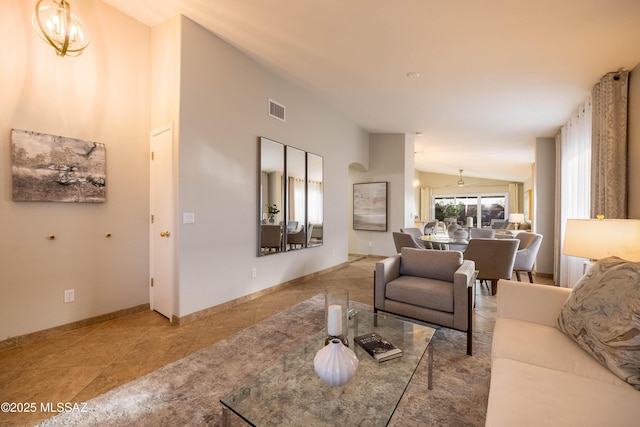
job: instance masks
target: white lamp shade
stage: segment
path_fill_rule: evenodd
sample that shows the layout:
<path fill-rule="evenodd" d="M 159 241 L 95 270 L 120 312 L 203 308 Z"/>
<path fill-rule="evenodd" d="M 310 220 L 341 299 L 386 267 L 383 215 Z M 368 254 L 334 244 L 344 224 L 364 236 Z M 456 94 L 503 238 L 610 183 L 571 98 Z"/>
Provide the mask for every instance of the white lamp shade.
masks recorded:
<path fill-rule="evenodd" d="M 524 214 L 522 213 L 512 213 L 508 215 L 510 216 L 509 217 L 508 221 L 511 223 L 518 223 L 520 224 L 525 222 Z"/>
<path fill-rule="evenodd" d="M 629 261 L 640 262 L 640 219 L 605 219 L 601 220 L 591 219 L 567 219 L 562 254 L 578 257 L 598 260 L 610 256 L 616 256 Z"/>

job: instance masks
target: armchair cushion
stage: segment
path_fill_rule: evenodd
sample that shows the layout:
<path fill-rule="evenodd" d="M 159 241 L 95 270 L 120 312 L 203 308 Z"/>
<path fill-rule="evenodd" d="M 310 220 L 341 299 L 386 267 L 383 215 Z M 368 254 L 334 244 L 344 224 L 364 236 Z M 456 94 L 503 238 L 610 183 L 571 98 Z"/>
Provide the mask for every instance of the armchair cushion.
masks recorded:
<path fill-rule="evenodd" d="M 584 350 L 619 377 L 640 391 L 640 359 L 637 354 L 640 343 L 640 263 L 628 262 L 617 257 L 608 257 L 598 261 L 576 285 L 560 313 L 557 325 L 559 329 L 572 339 Z"/>
<path fill-rule="evenodd" d="M 423 277 L 405 276 L 404 275 L 387 284 L 386 293 L 386 298 L 403 303 L 420 306 L 426 308 L 452 313 L 454 310 L 454 295 L 452 283 L 444 283 L 439 280 L 428 279 Z"/>
<path fill-rule="evenodd" d="M 412 248 L 402 247 L 401 254 L 400 274 L 403 275 L 423 277 L 435 279 L 449 282 L 453 282 L 455 273 L 463 262 L 462 252 L 454 251 L 420 250 Z"/>

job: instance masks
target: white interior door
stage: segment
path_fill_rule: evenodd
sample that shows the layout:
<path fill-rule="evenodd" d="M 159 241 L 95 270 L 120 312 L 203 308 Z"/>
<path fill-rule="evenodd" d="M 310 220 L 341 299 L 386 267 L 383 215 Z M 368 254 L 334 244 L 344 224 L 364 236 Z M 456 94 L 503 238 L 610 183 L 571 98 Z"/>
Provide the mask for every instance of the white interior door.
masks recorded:
<path fill-rule="evenodd" d="M 174 233 L 173 194 L 172 126 L 170 125 L 151 131 L 150 140 L 151 155 L 150 160 L 150 258 L 150 307 L 171 320 L 174 313 L 173 307 L 174 293 L 174 247 L 175 237 Z"/>

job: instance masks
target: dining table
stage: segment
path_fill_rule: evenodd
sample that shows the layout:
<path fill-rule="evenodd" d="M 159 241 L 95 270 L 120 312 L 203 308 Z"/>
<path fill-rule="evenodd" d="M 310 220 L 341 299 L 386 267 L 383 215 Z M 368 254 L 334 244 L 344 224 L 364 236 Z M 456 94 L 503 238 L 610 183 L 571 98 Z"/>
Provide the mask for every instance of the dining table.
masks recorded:
<path fill-rule="evenodd" d="M 434 249 L 449 250 L 452 246 L 456 249 L 453 250 L 465 250 L 468 244 L 468 239 L 460 239 L 444 234 L 427 234 L 420 237 L 421 242 L 430 243 Z"/>

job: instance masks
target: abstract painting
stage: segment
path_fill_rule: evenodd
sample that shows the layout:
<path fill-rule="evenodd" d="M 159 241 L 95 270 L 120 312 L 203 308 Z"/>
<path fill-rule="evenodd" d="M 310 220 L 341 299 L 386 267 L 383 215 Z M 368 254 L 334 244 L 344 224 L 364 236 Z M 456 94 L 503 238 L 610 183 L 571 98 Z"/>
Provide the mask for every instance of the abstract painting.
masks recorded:
<path fill-rule="evenodd" d="M 354 184 L 353 193 L 353 226 L 354 230 L 382 231 L 387 231 L 387 182 L 376 182 L 374 183 L 364 183 Z"/>
<path fill-rule="evenodd" d="M 105 145 L 101 143 L 16 129 L 11 130 L 12 168 L 12 187 L 13 201 L 37 201 L 94 203 L 106 201 L 106 152 Z"/>

